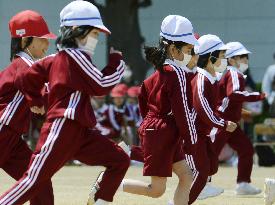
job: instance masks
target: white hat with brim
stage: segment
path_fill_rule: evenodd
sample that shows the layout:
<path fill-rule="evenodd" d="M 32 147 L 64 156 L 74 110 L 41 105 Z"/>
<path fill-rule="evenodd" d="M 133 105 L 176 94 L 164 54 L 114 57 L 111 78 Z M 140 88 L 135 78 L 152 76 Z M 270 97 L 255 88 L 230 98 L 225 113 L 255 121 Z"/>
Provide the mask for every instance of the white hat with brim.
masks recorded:
<path fill-rule="evenodd" d="M 111 33 L 109 29 L 103 24 L 101 16 L 99 12 L 98 8 L 91 3 L 86 1 L 73 1 L 64 7 L 60 13 L 60 26 L 84 26 L 82 25 L 92 26 L 99 29 L 103 32 L 109 34 Z"/>
<path fill-rule="evenodd" d="M 196 45 L 194 50 L 196 51 L 196 54 L 200 55 L 204 55 L 208 53 L 211 53 L 217 50 L 227 50 L 228 48 L 229 47 L 225 44 L 223 42 L 218 36 L 210 34 L 205 35 L 201 36 L 198 40 L 199 45 Z"/>
<path fill-rule="evenodd" d="M 252 53 L 244 47 L 240 42 L 230 42 L 226 44 L 228 48 L 226 51 L 225 57 L 227 58 L 231 58 L 231 57 L 243 55 Z"/>
<path fill-rule="evenodd" d="M 196 45 L 198 44 L 197 40 L 194 35 L 192 23 L 186 18 L 178 15 L 170 15 L 166 17 L 163 19 L 161 27 L 160 36 L 161 36 L 168 40 L 175 41 L 184 42 L 192 45 Z"/>

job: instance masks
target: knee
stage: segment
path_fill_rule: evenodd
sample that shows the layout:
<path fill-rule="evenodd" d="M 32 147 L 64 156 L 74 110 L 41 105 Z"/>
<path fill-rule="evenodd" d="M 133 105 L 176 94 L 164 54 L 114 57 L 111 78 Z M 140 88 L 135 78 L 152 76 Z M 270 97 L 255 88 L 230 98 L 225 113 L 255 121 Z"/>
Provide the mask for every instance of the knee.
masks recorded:
<path fill-rule="evenodd" d="M 154 198 L 158 198 L 162 196 L 165 192 L 166 188 L 165 184 L 164 186 L 156 187 L 151 187 L 150 197 Z"/>
<path fill-rule="evenodd" d="M 185 168 L 186 169 L 174 169 L 174 172 L 177 176 L 179 180 L 179 183 L 189 183 L 191 184 L 193 180 L 193 174 L 191 170 L 187 165 Z"/>
<path fill-rule="evenodd" d="M 119 163 L 120 161 L 120 166 L 124 167 L 124 168 L 128 169 L 128 168 L 130 165 L 130 159 L 128 155 L 123 151 L 121 153 L 120 151 Z"/>

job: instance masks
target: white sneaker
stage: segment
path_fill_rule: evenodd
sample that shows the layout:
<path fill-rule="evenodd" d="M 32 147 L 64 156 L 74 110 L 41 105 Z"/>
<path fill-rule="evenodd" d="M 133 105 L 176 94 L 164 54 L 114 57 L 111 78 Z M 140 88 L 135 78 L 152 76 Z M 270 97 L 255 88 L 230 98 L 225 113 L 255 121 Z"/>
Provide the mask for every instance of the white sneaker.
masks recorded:
<path fill-rule="evenodd" d="M 168 205 L 174 205 L 173 201 L 171 199 L 168 203 Z"/>
<path fill-rule="evenodd" d="M 224 189 L 211 185 L 211 183 L 207 183 L 204 188 L 199 195 L 197 199 L 199 200 L 203 200 L 207 198 L 214 197 L 215 197 L 223 193 L 224 191 Z"/>
<path fill-rule="evenodd" d="M 265 180 L 264 193 L 264 197 L 265 205 L 272 205 L 275 201 L 275 179 L 266 178 Z"/>
<path fill-rule="evenodd" d="M 128 156 L 130 156 L 130 152 L 131 152 L 130 148 L 124 141 L 120 141 L 122 142 L 118 143 L 118 147 L 119 145 L 125 152 Z"/>
<path fill-rule="evenodd" d="M 88 199 L 87 205 L 91 205 L 95 204 L 95 200 L 94 198 L 96 193 L 100 188 L 99 184 L 102 180 L 103 174 L 104 176 L 104 171 L 102 171 L 98 176 L 91 189 Z"/>
<path fill-rule="evenodd" d="M 242 183 L 237 184 L 236 191 L 236 195 L 255 195 L 261 193 L 261 190 L 258 188 L 254 186 L 249 183 L 245 182 L 240 182 Z"/>

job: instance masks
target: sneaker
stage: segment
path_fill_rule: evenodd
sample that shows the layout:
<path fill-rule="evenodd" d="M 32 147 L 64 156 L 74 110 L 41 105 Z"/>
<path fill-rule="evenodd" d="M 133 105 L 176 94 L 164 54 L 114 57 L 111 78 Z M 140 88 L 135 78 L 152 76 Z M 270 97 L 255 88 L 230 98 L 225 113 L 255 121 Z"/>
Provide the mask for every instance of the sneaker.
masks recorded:
<path fill-rule="evenodd" d="M 262 192 L 261 191 L 259 188 L 258 188 L 254 186 L 249 183 L 245 182 L 242 182 L 238 184 L 236 188 L 236 195 L 256 195 Z"/>
<path fill-rule="evenodd" d="M 129 157 L 130 155 L 130 151 L 131 151 L 129 146 L 123 141 L 122 140 L 119 144 L 118 142 L 118 146 L 120 146 L 125 152 Z"/>
<path fill-rule="evenodd" d="M 213 186 L 211 183 L 207 183 L 204 188 L 199 195 L 197 199 L 199 200 L 203 200 L 207 198 L 214 197 L 215 197 L 223 193 L 224 191 L 224 189 L 217 187 Z"/>
<path fill-rule="evenodd" d="M 171 199 L 168 203 L 168 205 L 174 205 L 173 201 Z"/>
<path fill-rule="evenodd" d="M 104 171 L 100 172 L 100 173 L 97 178 L 91 189 L 88 199 L 87 205 L 91 205 L 95 204 L 95 200 L 94 198 L 96 193 L 100 188 L 99 184 L 102 180 L 103 174 L 104 176 Z"/>
<path fill-rule="evenodd" d="M 275 201 L 275 179 L 266 178 L 265 180 L 264 193 L 264 197 L 265 205 L 272 205 Z"/>

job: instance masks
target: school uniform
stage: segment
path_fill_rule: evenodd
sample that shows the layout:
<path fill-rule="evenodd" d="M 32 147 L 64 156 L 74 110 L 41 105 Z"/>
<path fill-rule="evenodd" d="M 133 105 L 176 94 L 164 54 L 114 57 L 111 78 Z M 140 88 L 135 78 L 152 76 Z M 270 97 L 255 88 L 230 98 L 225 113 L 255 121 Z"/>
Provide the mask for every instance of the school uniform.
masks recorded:
<path fill-rule="evenodd" d="M 131 112 L 129 108 L 126 104 L 121 108 L 119 108 L 113 104 L 109 104 L 103 111 L 102 109 L 102 117 L 99 121 L 100 124 L 111 132 L 106 136 L 111 139 L 117 139 L 121 138 L 122 133 L 123 129 L 127 129 L 128 125 L 132 125 L 134 122 L 134 117 Z"/>
<path fill-rule="evenodd" d="M 189 99 L 192 99 L 191 85 L 187 81 L 185 68 L 177 66 L 174 62 L 167 59 L 163 68 L 164 72 L 157 71 L 144 81 L 141 88 L 141 93 L 139 97 L 139 105 L 141 114 L 143 121 L 139 129 L 139 135 L 141 140 L 141 144 L 144 156 L 144 167 L 143 174 L 146 176 L 151 176 L 168 177 L 172 176 L 172 167 L 173 163 L 180 161 L 184 159 L 183 146 L 183 139 L 184 141 L 184 149 L 192 149 L 192 145 L 196 144 L 197 138 L 193 119 L 190 114 Z"/>
<path fill-rule="evenodd" d="M 251 102 L 258 101 L 264 99 L 264 95 L 257 92 L 250 93 L 244 90 L 245 88 L 245 76 L 236 68 L 229 65 L 225 74 L 224 74 L 219 82 L 219 88 L 220 90 L 218 108 L 218 114 L 223 118 L 237 123 L 241 120 L 241 116 L 242 106 L 243 102 Z M 217 137 L 214 143 L 215 150 L 219 154 L 224 145 L 227 143 L 237 152 L 239 161 L 238 162 L 238 171 L 237 182 L 251 182 L 251 175 L 253 163 L 253 159 L 254 149 L 252 144 L 250 140 L 246 134 L 242 130 L 239 124 L 235 131 L 231 133 L 227 132 L 220 132 Z"/>
<path fill-rule="evenodd" d="M 23 52 L 20 52 L 10 65 L 0 73 L 0 145 L 1 154 L 0 159 L 0 167 L 8 174 L 16 180 L 19 180 L 23 175 L 27 169 L 32 155 L 32 151 L 22 137 L 22 135 L 27 133 L 29 129 L 31 118 L 31 112 L 26 100 L 21 90 L 20 81 L 20 75 L 30 69 L 30 66 L 34 63 L 30 56 Z M 31 205 L 46 204 L 54 204 L 52 185 L 50 179 L 41 191 L 34 195 L 30 202 Z"/>
<path fill-rule="evenodd" d="M 90 100 L 91 96 L 105 95 L 121 80 L 124 70 L 124 64 L 119 54 L 111 54 L 107 67 L 101 73 L 93 64 L 89 56 L 84 52 L 77 49 L 65 49 L 49 59 L 47 58 L 34 64 L 32 68 L 22 75 L 21 80 L 22 90 L 30 105 L 41 105 L 42 97 L 39 92 L 44 85 L 45 82 L 49 82 L 48 110 L 45 122 L 41 130 L 40 137 L 34 153 L 32 157 L 30 166 L 23 176 L 10 190 L 0 197 L 0 205 L 15 204 L 22 204 L 33 196 L 37 189 L 40 189 L 43 182 L 48 180 L 68 161 L 72 159 L 76 159 L 83 163 L 90 165 L 101 165 L 107 167 L 104 176 L 98 187 L 105 187 L 96 192 L 95 199 L 99 198 L 108 201 L 112 201 L 115 193 L 129 166 L 129 159 L 123 150 L 109 140 L 98 133 L 91 129 L 96 125 L 96 121 L 93 109 Z"/>
<path fill-rule="evenodd" d="M 214 174 L 216 171 L 216 163 L 218 163 L 218 157 L 214 150 L 213 143 L 211 143 L 215 141 L 217 130 L 226 130 L 226 121 L 218 116 L 216 112 L 216 109 L 218 97 L 218 83 L 217 79 L 204 69 L 198 68 L 196 76 L 192 79 L 193 104 L 195 111 L 195 123 L 198 136 L 198 141 L 196 145 L 196 150 L 192 153 L 186 155 L 186 160 L 192 169 L 194 175 L 194 179 L 191 187 L 189 199 L 189 204 L 191 204 L 195 201 L 207 182 L 208 176 Z"/>

